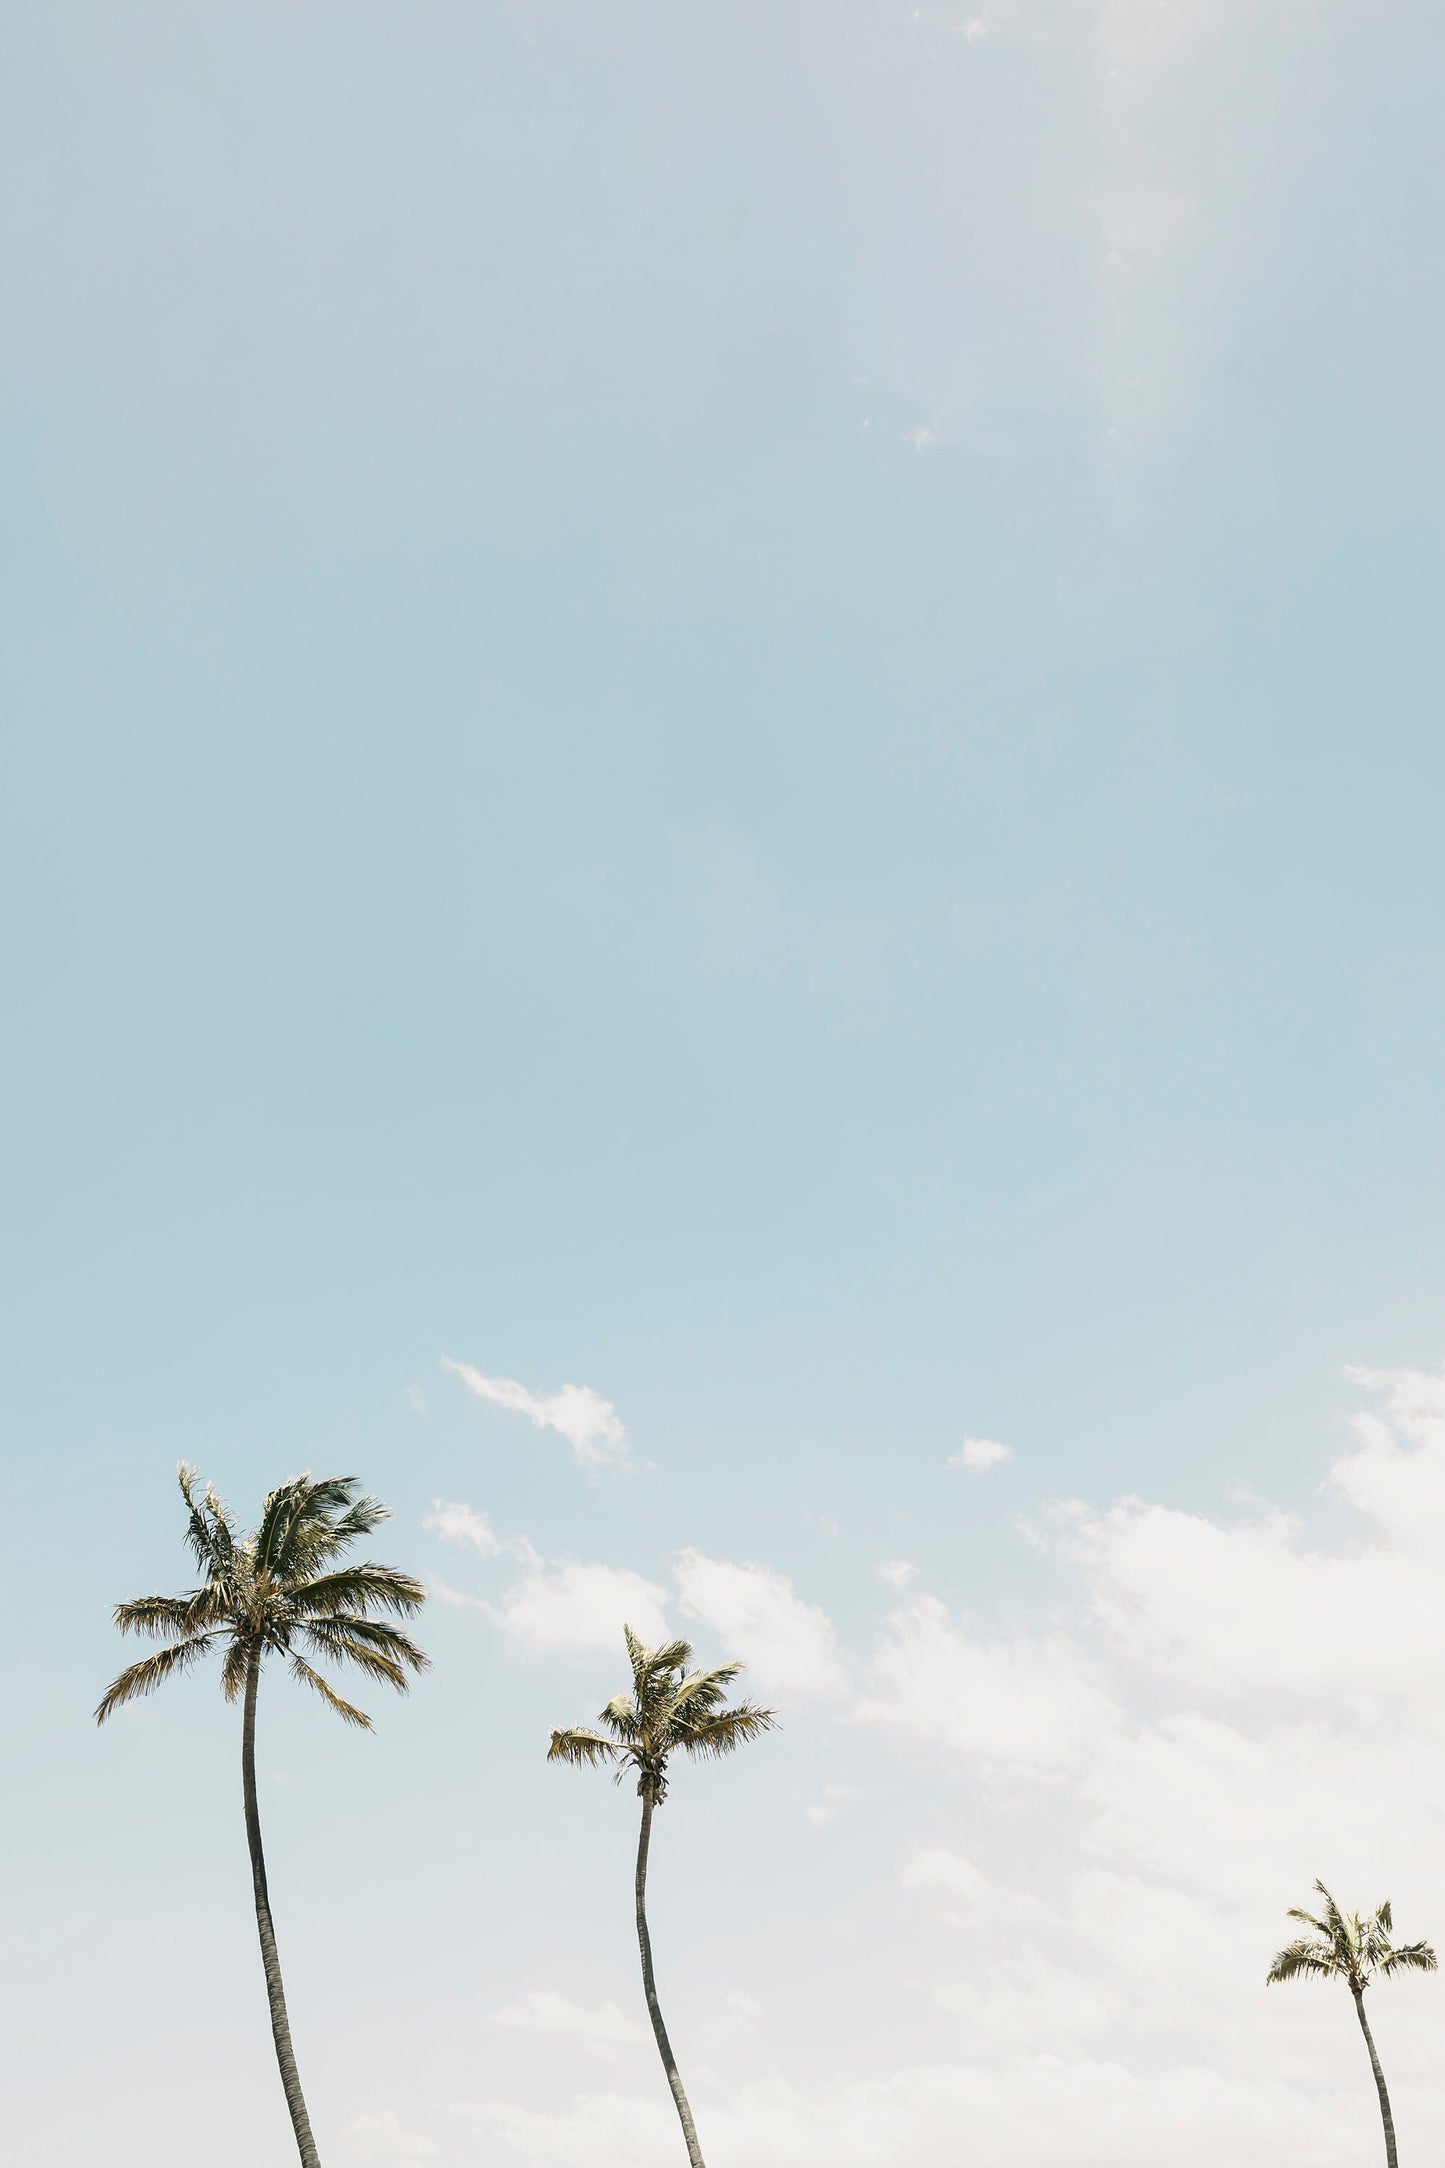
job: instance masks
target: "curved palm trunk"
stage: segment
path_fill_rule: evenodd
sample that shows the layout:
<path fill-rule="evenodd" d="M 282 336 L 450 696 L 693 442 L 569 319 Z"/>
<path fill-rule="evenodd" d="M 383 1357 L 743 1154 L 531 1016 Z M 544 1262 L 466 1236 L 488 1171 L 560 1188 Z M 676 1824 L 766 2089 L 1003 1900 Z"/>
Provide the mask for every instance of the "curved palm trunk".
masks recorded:
<path fill-rule="evenodd" d="M 269 1900 L 259 1818 L 255 1770 L 255 1718 L 261 1651 L 253 1648 L 248 1665 L 244 1699 L 243 1734 L 243 1782 L 246 1827 L 252 1870 L 255 1908 L 276 2056 L 302 2168 L 321 2168 L 296 2067 Z"/>
<path fill-rule="evenodd" d="M 635 1880 L 636 1921 L 646 2001 L 658 2049 L 680 2119 L 691 2168 L 706 2168 L 690 2107 L 677 2067 L 657 1997 L 646 1909 L 646 1881 L 652 1818 L 655 1801 L 651 1785 L 643 1786 L 643 1801 Z"/>
<path fill-rule="evenodd" d="M 1368 2050 L 1378 2094 L 1384 2130 L 1387 2168 L 1397 2168 L 1396 2140 L 1391 2107 L 1384 2077 L 1370 2029 L 1364 2012 L 1363 1993 L 1357 1989 L 1352 1989 L 1360 2025 Z"/>

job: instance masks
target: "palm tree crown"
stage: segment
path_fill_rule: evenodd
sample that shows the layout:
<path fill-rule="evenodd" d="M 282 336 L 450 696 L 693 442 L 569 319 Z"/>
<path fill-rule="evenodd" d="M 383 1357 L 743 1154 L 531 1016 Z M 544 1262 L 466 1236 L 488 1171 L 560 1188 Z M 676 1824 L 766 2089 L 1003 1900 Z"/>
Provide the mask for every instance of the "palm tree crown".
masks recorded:
<path fill-rule="evenodd" d="M 343 1552 L 390 1516 L 377 1499 L 360 1494 L 356 1478 L 297 1476 L 267 1495 L 258 1528 L 243 1532 L 209 1483 L 200 1491 L 197 1473 L 183 1461 L 178 1478 L 188 1512 L 187 1541 L 203 1578 L 199 1586 L 175 1597 L 151 1596 L 115 1606 L 114 1622 L 121 1631 L 167 1641 L 167 1645 L 124 1670 L 109 1686 L 94 1715 L 101 1724 L 122 1705 L 148 1694 L 213 1650 L 224 1650 L 220 1684 L 228 1701 L 243 1694 L 250 1665 L 272 1652 L 287 1658 L 292 1677 L 312 1688 L 345 1722 L 370 1730 L 370 1717 L 339 1695 L 307 1658 L 352 1666 L 402 1692 L 409 1674 L 426 1669 L 429 1659 L 400 1628 L 374 1613 L 411 1616 L 426 1600 L 421 1582 L 394 1568 L 370 1562 L 336 1565 Z"/>
<path fill-rule="evenodd" d="M 1266 1978 L 1272 1984 L 1300 1977 L 1342 1978 L 1356 1996 L 1361 1996 L 1372 1979 L 1404 1971 L 1435 1972 L 1438 1960 L 1432 1946 L 1424 1942 L 1398 1945 L 1393 1942 L 1392 1908 L 1388 1900 L 1369 1916 L 1343 1913 L 1322 1881 L 1316 1881 L 1315 1888 L 1324 1901 L 1321 1918 L 1299 1908 L 1291 1908 L 1287 1916 L 1309 1927 L 1314 1932 L 1287 1945 L 1275 1956 Z"/>
<path fill-rule="evenodd" d="M 745 1701 L 726 1708 L 726 1690 L 744 1667 L 735 1661 L 709 1670 L 691 1670 L 693 1650 L 681 1639 L 652 1650 L 627 1627 L 623 1629 L 633 1673 L 633 1696 L 616 1696 L 599 1715 L 604 1732 L 577 1727 L 552 1731 L 548 1759 L 582 1766 L 616 1764 L 618 1782 L 629 1767 L 636 1769 L 638 1794 L 659 1805 L 667 1795 L 667 1759 L 677 1751 L 695 1758 L 720 1758 L 775 1727 L 775 1712 Z"/>

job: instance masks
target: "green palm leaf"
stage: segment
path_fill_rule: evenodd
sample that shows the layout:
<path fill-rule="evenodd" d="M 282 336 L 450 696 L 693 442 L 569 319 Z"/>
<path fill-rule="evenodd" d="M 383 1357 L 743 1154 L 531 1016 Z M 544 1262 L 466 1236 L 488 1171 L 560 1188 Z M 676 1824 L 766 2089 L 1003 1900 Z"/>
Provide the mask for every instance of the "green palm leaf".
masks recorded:
<path fill-rule="evenodd" d="M 427 1599 L 424 1585 L 413 1576 L 383 1565 L 363 1562 L 302 1583 L 295 1591 L 294 1600 L 298 1612 L 310 1615 L 325 1615 L 344 1611 L 365 1612 L 374 1608 L 402 1616 L 414 1615 Z"/>
<path fill-rule="evenodd" d="M 101 1725 L 120 1707 L 131 1701 L 148 1696 L 169 1678 L 188 1670 L 210 1647 L 213 1635 L 204 1634 L 159 1650 L 126 1669 L 112 1682 L 94 1712 L 96 1722 Z"/>
<path fill-rule="evenodd" d="M 775 1712 L 744 1703 L 680 1730 L 675 1740 L 675 1747 L 695 1758 L 721 1758 L 777 1727 Z"/>
<path fill-rule="evenodd" d="M 1389 1976 L 1399 1971 L 1413 1971 L 1432 1973 L 1438 1970 L 1438 1958 L 1432 1946 L 1423 1941 L 1394 1948 L 1380 1960 L 1378 1967 L 1381 1976 Z"/>
<path fill-rule="evenodd" d="M 308 1685 L 345 1721 L 356 1727 L 369 1731 L 373 1729 L 370 1717 L 346 1701 L 336 1693 L 324 1677 L 313 1669 L 299 1654 L 293 1651 L 290 1658 L 289 1667 L 294 1678 Z"/>
<path fill-rule="evenodd" d="M 624 1751 L 613 1741 L 581 1727 L 552 1730 L 547 1759 L 579 1766 L 594 1766 L 612 1761 Z"/>

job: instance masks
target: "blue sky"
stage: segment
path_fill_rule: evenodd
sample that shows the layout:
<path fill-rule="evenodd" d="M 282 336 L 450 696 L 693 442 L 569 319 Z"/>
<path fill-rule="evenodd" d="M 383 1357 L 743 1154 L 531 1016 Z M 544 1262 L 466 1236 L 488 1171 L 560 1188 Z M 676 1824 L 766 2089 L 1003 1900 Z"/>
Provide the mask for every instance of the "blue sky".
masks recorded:
<path fill-rule="evenodd" d="M 10 2125 L 61 2167 L 188 2158 L 200 2102 L 225 2087 L 217 2168 L 281 2143 L 250 1934 L 230 1715 L 199 1681 L 95 1737 L 86 1714 L 118 1661 L 106 1606 L 184 1575 L 171 1470 L 185 1453 L 244 1511 L 296 1466 L 353 1468 L 397 1508 L 383 1551 L 453 1590 L 427 1617 L 437 1669 L 371 1742 L 331 1736 L 277 1684 L 268 1816 L 302 2061 L 334 2162 L 653 2164 L 675 2150 L 633 2022 L 625 1802 L 538 1766 L 538 1740 L 613 1690 L 595 1616 L 637 1585 L 601 1579 L 569 1610 L 568 1565 L 639 1577 L 710 1654 L 744 1653 L 787 1728 L 667 1816 L 657 1932 L 718 2163 L 802 2168 L 851 2083 L 846 2168 L 941 2161 L 966 2096 L 985 2161 L 1028 2098 L 1041 2162 L 1074 2129 L 1082 2163 L 1353 2160 L 1374 2112 L 1353 2071 L 1335 2101 L 1334 2010 L 1261 2008 L 1258 1953 L 1317 1871 L 1378 1876 L 1441 1934 L 1432 1670 L 1402 1716 L 1393 1680 L 1418 1668 L 1442 1442 L 1441 803 L 1438 10 L 1344 0 L 977 0 L 977 5 L 496 6 L 52 5 L 14 9 L 3 33 L 3 847 L 6 1152 L 1 1373 L 17 1669 Z M 443 1356 L 545 1396 L 572 1380 L 617 1410 L 629 1465 L 588 1473 L 562 1436 L 470 1393 Z M 1239 1789 L 1292 1805 L 1197 1890 L 1167 1842 L 1238 1747 Z M 1127 2017 L 1140 1951 L 1217 1934 L 1219 1969 L 1153 2033 Z M 1391 2017 L 1415 2144 L 1445 2129 L 1424 1985 Z M 1349 1569 L 1385 1620 L 1358 1678 L 1332 1635 Z M 1139 1949 L 1104 1946 L 1099 1874 L 1143 1890 Z M 1002 1726 L 929 1738 L 914 1679 Z M 439 1499 L 487 1517 L 489 1554 L 425 1526 Z M 1021 1940 L 985 2008 L 977 1969 L 1002 1917 Z M 1062 1747 L 1068 1706 L 1098 1708 L 1102 1760 Z M 1289 1786 L 1301 1769 L 1344 1818 L 1318 1830 Z M 946 1465 L 970 1436 L 1011 1448 L 987 1474 Z M 1341 1773 L 1376 1753 L 1392 1779 L 1356 1798 Z M 204 1994 L 136 1994 L 200 1965 Z"/>

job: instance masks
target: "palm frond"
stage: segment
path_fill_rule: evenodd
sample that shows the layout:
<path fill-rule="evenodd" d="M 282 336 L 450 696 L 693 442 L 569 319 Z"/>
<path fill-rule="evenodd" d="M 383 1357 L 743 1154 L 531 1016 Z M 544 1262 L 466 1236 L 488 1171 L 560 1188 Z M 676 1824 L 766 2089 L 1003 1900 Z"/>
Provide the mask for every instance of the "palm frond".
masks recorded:
<path fill-rule="evenodd" d="M 334 1615 L 344 1610 L 363 1614 L 374 1608 L 402 1616 L 414 1615 L 426 1601 L 426 1589 L 420 1581 L 398 1569 L 373 1562 L 362 1562 L 303 1583 L 289 1591 L 291 1603 L 301 1615 Z"/>
<path fill-rule="evenodd" d="M 1399 1971 L 1435 1972 L 1438 1968 L 1437 1956 L 1433 1947 L 1424 1941 L 1393 1948 L 1380 1962 L 1378 1968 L 1381 1975 L 1387 1977 Z"/>
<path fill-rule="evenodd" d="M 302 1621 L 296 1630 L 309 1634 L 315 1633 L 327 1637 L 339 1634 L 389 1657 L 404 1668 L 419 1673 L 430 1668 L 431 1659 L 403 1630 L 387 1621 L 367 1618 L 359 1614 L 340 1613 L 325 1618 Z"/>
<path fill-rule="evenodd" d="M 311 1667 L 301 1656 L 293 1651 L 290 1656 L 290 1667 L 293 1677 L 311 1687 L 345 1722 L 369 1731 L 374 1728 L 368 1716 L 338 1695 L 325 1678 Z"/>
<path fill-rule="evenodd" d="M 255 1550 L 258 1569 L 279 1580 L 283 1577 L 282 1559 L 287 1537 L 294 1522 L 304 1510 L 306 1497 L 312 1486 L 309 1472 L 291 1478 L 269 1492 L 264 1499 L 261 1518 L 255 1533 Z"/>
<path fill-rule="evenodd" d="M 624 1625 L 624 1638 L 633 1672 L 635 1693 L 640 1711 L 653 1698 L 656 1682 L 670 1679 L 673 1674 L 686 1671 L 692 1656 L 690 1644 L 680 1640 L 664 1644 L 655 1649 L 645 1645 L 628 1625 Z"/>
<path fill-rule="evenodd" d="M 304 1505 L 290 1528 L 282 1557 L 282 1570 L 287 1581 L 311 1577 L 334 1558 L 393 1515 L 377 1498 L 357 1498 L 356 1476 L 323 1476 L 309 1485 Z"/>
<path fill-rule="evenodd" d="M 693 1724 L 679 1725 L 669 1733 L 668 1745 L 697 1759 L 722 1758 L 747 1743 L 776 1728 L 776 1712 L 745 1702 L 732 1709 L 711 1714 Z"/>
<path fill-rule="evenodd" d="M 186 1635 L 192 1630 L 191 1611 L 194 1595 L 176 1597 L 150 1596 L 114 1606 L 112 1617 L 114 1625 L 121 1632 L 159 1639 L 168 1634 Z"/>
<path fill-rule="evenodd" d="M 600 1713 L 599 1720 L 618 1741 L 628 1744 L 636 1743 L 641 1736 L 639 1713 L 633 1701 L 628 1696 L 616 1696 Z"/>
<path fill-rule="evenodd" d="M 745 1667 L 740 1662 L 732 1662 L 711 1670 L 694 1672 L 686 1675 L 672 1687 L 660 1713 L 667 1724 L 695 1721 L 715 1712 L 725 1698 L 728 1689 Z"/>
<path fill-rule="evenodd" d="M 197 1470 L 184 1460 L 178 1464 L 178 1483 L 188 1510 L 187 1542 L 199 1567 L 209 1576 L 224 1574 L 231 1565 L 234 1548 L 234 1526 L 230 1513 L 208 1482 L 198 1502 L 195 1490 L 200 1479 Z"/>
<path fill-rule="evenodd" d="M 548 1761 L 558 1761 L 577 1766 L 599 1766 L 623 1758 L 625 1750 L 600 1734 L 580 1727 L 553 1730 L 547 1754 Z"/>
<path fill-rule="evenodd" d="M 1348 1917 L 1344 1914 L 1331 1893 L 1321 1880 L 1316 1879 L 1314 1886 L 1318 1894 L 1325 1899 L 1323 1932 L 1331 1938 L 1352 1951 L 1359 1946 L 1359 1916 Z"/>
<path fill-rule="evenodd" d="M 358 1481 L 353 1476 L 307 1479 L 304 1499 L 288 1527 L 278 1561 L 279 1574 L 290 1584 L 313 1577 L 354 1542 L 390 1516 L 389 1510 L 373 1497 L 358 1497 Z"/>
<path fill-rule="evenodd" d="M 1346 1969 L 1338 1960 L 1331 1943 L 1301 1939 L 1285 1947 L 1277 1953 L 1266 1976 L 1267 1984 L 1277 1984 L 1300 1976 L 1335 1977 Z"/>
<path fill-rule="evenodd" d="M 306 1622 L 295 1629 L 311 1649 L 325 1660 L 338 1664 L 351 1663 L 371 1677 L 392 1686 L 398 1692 L 406 1692 L 408 1684 L 407 1672 L 428 1669 L 429 1659 L 401 1630 L 345 1615 Z"/>
<path fill-rule="evenodd" d="M 374 1496 L 366 1495 L 355 1499 L 334 1518 L 328 1517 L 308 1522 L 306 1535 L 308 1570 L 314 1573 L 392 1517 L 391 1509 Z M 330 1479 L 338 1483 L 352 1484 L 353 1479 Z M 299 1571 L 299 1561 L 293 1570 Z"/>
<path fill-rule="evenodd" d="M 250 1660 L 252 1644 L 248 1639 L 236 1634 L 231 1640 L 222 1663 L 221 1680 L 223 1695 L 227 1701 L 234 1701 L 244 1690 Z"/>
<path fill-rule="evenodd" d="M 206 1633 L 161 1649 L 126 1669 L 109 1686 L 94 1713 L 97 1724 L 103 1724 L 116 1709 L 133 1700 L 149 1695 L 174 1674 L 183 1673 L 208 1649 L 214 1636 Z"/>

